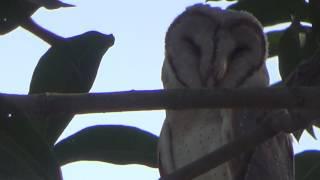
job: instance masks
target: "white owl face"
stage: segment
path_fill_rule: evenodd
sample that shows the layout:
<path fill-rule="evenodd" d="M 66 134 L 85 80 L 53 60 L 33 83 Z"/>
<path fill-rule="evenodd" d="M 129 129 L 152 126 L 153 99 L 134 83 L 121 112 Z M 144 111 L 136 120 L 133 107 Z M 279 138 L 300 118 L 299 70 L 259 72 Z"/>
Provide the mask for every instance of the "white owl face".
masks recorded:
<path fill-rule="evenodd" d="M 195 88 L 212 88 L 216 87 L 229 88 L 242 87 L 250 77 L 258 74 L 262 85 L 268 84 L 268 75 L 264 66 L 265 59 L 267 54 L 265 38 L 261 27 L 257 20 L 252 16 L 243 12 L 224 11 L 218 8 L 213 8 L 203 5 L 193 6 L 184 13 L 179 16 L 169 28 L 166 38 L 166 57 L 163 68 L 162 76 L 165 88 L 180 88 L 184 87 Z M 203 6 L 207 7 L 205 12 Z"/>

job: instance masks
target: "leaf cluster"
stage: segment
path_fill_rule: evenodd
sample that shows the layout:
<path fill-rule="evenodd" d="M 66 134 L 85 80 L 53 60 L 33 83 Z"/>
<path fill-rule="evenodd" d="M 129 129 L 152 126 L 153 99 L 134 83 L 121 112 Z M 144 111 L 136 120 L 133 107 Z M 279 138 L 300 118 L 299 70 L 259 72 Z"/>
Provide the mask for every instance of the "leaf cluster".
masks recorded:
<path fill-rule="evenodd" d="M 58 138 L 72 119 L 75 114 L 58 113 L 54 114 L 46 113 L 51 110 L 44 110 L 40 113 L 29 112 L 19 108 L 14 104 L 5 100 L 0 109 L 0 179 L 7 179 L 56 179 L 62 179 L 60 167 L 67 163 L 83 160 L 89 160 L 100 161 L 118 164 L 126 164 L 137 163 L 156 168 L 156 152 L 157 136 L 134 127 L 110 125 L 88 127 L 55 144 Z M 33 21 L 31 16 L 38 8 L 43 7 L 50 9 L 73 6 L 56 0 L 46 0 L 42 1 L 30 0 L 3 0 L 0 4 L 0 35 L 4 35 L 21 26 L 50 44 L 51 46 L 41 57 L 33 72 L 29 90 L 29 94 L 50 93 L 87 93 L 92 87 L 101 61 L 105 53 L 114 43 L 114 35 L 108 35 L 95 31 L 91 31 L 72 37 L 64 38 L 45 29 Z"/>

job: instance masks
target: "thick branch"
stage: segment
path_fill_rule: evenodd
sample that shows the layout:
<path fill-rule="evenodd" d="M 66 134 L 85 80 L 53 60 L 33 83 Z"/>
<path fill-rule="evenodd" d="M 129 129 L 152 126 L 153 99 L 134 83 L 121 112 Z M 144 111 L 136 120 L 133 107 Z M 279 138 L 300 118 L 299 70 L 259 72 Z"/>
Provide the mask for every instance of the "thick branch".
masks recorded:
<path fill-rule="evenodd" d="M 69 94 L 57 94 L 51 93 L 35 95 L 18 95 L 0 94 L 0 108 L 8 102 L 12 103 L 26 111 L 37 113 L 48 113 L 46 114 L 61 112 L 75 114 L 105 112 L 146 110 L 165 109 L 205 108 L 306 108 L 315 109 L 320 106 L 320 88 L 251 88 L 249 89 L 217 89 L 213 90 L 197 89 L 164 90 L 142 91 L 134 91 L 107 93 Z M 266 123 L 257 128 L 254 132 L 239 138 L 235 141 L 222 147 L 216 151 L 178 170 L 172 174 L 162 178 L 167 180 L 174 179 L 190 179 L 197 176 L 242 153 L 255 147 L 269 138 L 281 131 L 291 132 L 298 127 L 302 129 L 314 119 L 314 117 L 305 121 L 291 118 L 288 113 L 280 113 L 281 117 L 272 115 L 273 119 L 265 121 Z M 283 110 L 278 110 L 281 112 L 287 112 Z"/>
<path fill-rule="evenodd" d="M 320 88 L 259 88 L 237 89 L 216 89 L 212 90 L 202 89 L 186 89 L 164 90 L 130 91 L 107 93 L 68 94 L 49 93 L 36 95 L 20 95 L 0 94 L 0 102 L 4 99 L 27 111 L 38 113 L 57 113 L 59 112 L 75 114 L 110 112 L 149 110 L 170 109 L 203 108 L 268 108 L 272 109 L 277 108 L 308 108 L 312 109 L 320 107 Z"/>

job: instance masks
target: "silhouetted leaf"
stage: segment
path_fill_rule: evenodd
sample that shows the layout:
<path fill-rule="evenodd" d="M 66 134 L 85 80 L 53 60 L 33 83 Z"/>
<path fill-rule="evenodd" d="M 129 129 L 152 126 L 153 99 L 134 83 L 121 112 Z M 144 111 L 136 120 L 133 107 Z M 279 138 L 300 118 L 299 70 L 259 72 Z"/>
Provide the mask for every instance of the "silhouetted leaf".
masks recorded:
<path fill-rule="evenodd" d="M 304 60 L 311 56 L 312 50 L 313 52 L 315 48 L 310 45 L 312 44 L 310 41 L 312 35 L 311 32 L 311 27 L 303 26 L 300 24 L 299 20 L 295 19 L 291 24 L 285 31 L 282 36 L 279 43 L 279 53 L 278 51 L 279 59 L 279 69 L 281 77 L 285 80 L 288 76 L 297 66 L 299 64 Z"/>
<path fill-rule="evenodd" d="M 269 45 L 269 55 L 267 56 L 271 57 L 279 55 L 278 54 L 278 48 L 280 39 L 283 34 L 284 31 L 280 30 L 282 31 L 273 31 L 269 32 L 266 34 L 267 36 L 268 41 Z"/>
<path fill-rule="evenodd" d="M 1 0 L 0 3 L 0 35 L 6 34 L 16 28 L 21 24 L 23 20 L 29 18 L 39 7 L 36 5 L 31 3 L 24 0 Z"/>
<path fill-rule="evenodd" d="M 89 91 L 93 84 L 102 58 L 105 53 L 114 43 L 114 37 L 111 35 L 106 35 L 95 31 L 91 31 L 80 35 L 69 38 L 63 43 L 52 46 L 40 59 L 36 67 L 32 77 L 29 93 L 31 94 L 48 92 L 71 93 L 84 93 Z M 72 118 L 73 114 L 56 114 L 44 119 L 40 117 L 34 124 L 41 134 L 43 134 L 48 140 L 49 145 L 53 145 L 56 140 L 65 128 Z"/>
<path fill-rule="evenodd" d="M 49 147 L 43 139 L 35 130 L 31 125 L 29 121 L 22 111 L 20 111 L 11 104 L 7 103 L 1 105 L 0 120 L 0 179 L 40 179 L 57 180 L 62 179 L 59 165 L 54 157 L 54 155 Z"/>
<path fill-rule="evenodd" d="M 39 7 L 43 6 L 49 9 L 56 9 L 62 7 L 71 7 L 72 5 L 60 2 L 61 1 L 55 0 L 1 0 L 0 3 L 0 35 L 6 34 L 7 33 L 13 30 L 19 26 L 22 25 L 23 21 L 31 17 L 31 16 Z"/>
<path fill-rule="evenodd" d="M 320 1 L 318 0 L 309 0 L 310 13 L 310 17 L 312 25 L 312 27 L 315 33 L 316 31 L 317 33 L 317 39 L 319 42 L 320 37 L 319 32 L 320 34 L 320 18 L 319 14 L 320 8 Z"/>
<path fill-rule="evenodd" d="M 268 26 L 277 24 L 290 21 L 290 17 L 291 15 L 295 15 L 299 17 L 304 20 L 309 21 L 307 18 L 308 16 L 308 10 L 306 2 L 303 0 L 243 0 L 229 6 L 228 9 L 240 10 L 244 10 L 249 12 L 253 14 L 264 26 Z"/>
<path fill-rule="evenodd" d="M 319 48 L 313 53 L 306 53 L 309 57 L 302 61 L 297 67 L 291 75 L 286 79 L 285 84 L 288 87 L 315 87 L 320 85 L 320 70 L 319 72 L 320 66 L 320 50 Z M 311 110 L 303 109 L 294 109 L 290 110 L 289 108 L 289 113 L 293 113 L 292 116 L 298 118 L 302 121 L 306 120 L 318 127 L 319 127 L 320 124 L 318 118 L 319 120 L 319 110 L 317 109 L 309 109 Z M 294 133 L 294 134 L 298 141 L 302 132 L 302 130 Z M 310 128 L 311 126 L 307 127 L 304 128 Z"/>
<path fill-rule="evenodd" d="M 316 136 L 312 125 L 310 125 L 310 126 L 306 128 L 307 132 L 315 139 L 317 139 L 317 137 Z"/>
<path fill-rule="evenodd" d="M 299 141 L 304 131 L 305 130 L 298 130 L 292 133 L 296 140 Z"/>
<path fill-rule="evenodd" d="M 58 0 L 25 0 L 23 1 L 28 1 L 35 4 L 39 6 L 42 6 L 48 9 L 56 9 L 62 7 L 73 7 L 73 5 L 62 2 Z"/>
<path fill-rule="evenodd" d="M 101 125 L 99 126 L 94 126 L 86 128 L 67 138 L 59 142 L 56 145 L 54 149 L 57 157 L 62 165 L 75 161 L 86 160 L 102 161 L 110 163 L 121 164 L 130 164 L 132 163 L 141 164 L 152 167 L 157 167 L 157 157 L 156 153 L 158 137 L 148 132 L 132 127 L 117 125 Z"/>
<path fill-rule="evenodd" d="M 295 157 L 295 170 L 296 180 L 314 180 L 319 179 L 320 175 L 320 151 L 314 150 L 309 150 L 298 154 Z"/>

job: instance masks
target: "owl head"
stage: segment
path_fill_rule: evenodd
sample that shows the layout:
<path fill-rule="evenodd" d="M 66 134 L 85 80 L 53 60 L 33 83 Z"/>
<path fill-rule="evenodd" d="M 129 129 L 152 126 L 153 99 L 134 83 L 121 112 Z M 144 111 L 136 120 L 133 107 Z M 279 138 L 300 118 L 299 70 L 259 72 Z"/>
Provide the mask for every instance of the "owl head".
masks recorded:
<path fill-rule="evenodd" d="M 248 13 L 221 9 L 202 4 L 196 4 L 186 9 L 182 14 L 178 16 L 170 26 L 167 32 L 165 40 L 165 59 L 162 71 L 162 80 L 165 88 L 231 88 L 257 86 L 265 86 L 269 84 L 269 79 L 267 71 L 265 67 L 265 60 L 267 56 L 267 42 L 262 27 L 256 18 Z"/>

